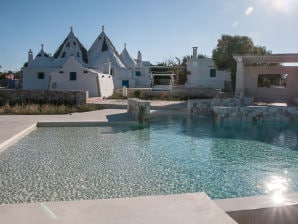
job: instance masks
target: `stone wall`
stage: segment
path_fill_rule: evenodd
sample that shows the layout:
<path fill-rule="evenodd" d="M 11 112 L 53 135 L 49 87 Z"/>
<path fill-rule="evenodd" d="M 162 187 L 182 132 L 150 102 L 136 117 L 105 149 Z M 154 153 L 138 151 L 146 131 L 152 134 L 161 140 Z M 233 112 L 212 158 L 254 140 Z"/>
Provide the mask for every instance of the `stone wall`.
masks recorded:
<path fill-rule="evenodd" d="M 222 99 L 218 98 L 210 99 L 204 99 L 188 100 L 188 106 L 187 111 L 193 115 L 208 114 L 213 114 L 215 121 L 220 124 L 234 121 L 249 122 L 275 121 L 278 122 L 287 122 L 298 119 L 298 107 L 274 106 L 248 106 L 253 104 L 253 98 L 245 97 L 241 99 L 235 98 Z"/>
<path fill-rule="evenodd" d="M 53 104 L 65 104 L 78 105 L 82 105 L 86 104 L 88 96 L 88 95 L 86 91 L 59 91 L 37 90 L 24 90 L 6 89 L 2 89 L 4 90 L 0 90 L 0 105 L 2 105 L 8 102 L 12 104 L 14 104 L 19 103 L 17 104 L 26 103 L 35 103 L 42 104 L 46 103 Z"/>
<path fill-rule="evenodd" d="M 142 100 L 135 98 L 129 98 L 127 104 L 127 110 L 130 115 L 135 119 L 141 123 L 146 123 L 150 121 L 150 102 L 148 101 Z"/>
<path fill-rule="evenodd" d="M 216 96 L 218 92 L 218 90 L 210 88 L 188 88 L 184 86 L 174 86 L 171 91 L 152 91 L 151 88 L 128 88 L 124 91 L 126 92 L 128 97 L 136 97 L 135 93 L 137 90 L 140 94 L 145 95 L 154 96 L 163 95 L 163 96 L 167 95 L 183 97 L 189 97 L 208 98 L 212 98 Z M 123 89 L 121 88 L 119 89 L 115 89 L 114 92 L 118 94 L 123 95 Z"/>
<path fill-rule="evenodd" d="M 0 80 L 0 87 L 4 87 L 7 88 L 8 84 L 8 80 L 7 79 L 4 79 Z"/>
<path fill-rule="evenodd" d="M 221 124 L 233 121 L 248 122 L 248 123 L 255 122 L 259 123 L 263 121 L 287 122 L 298 119 L 298 107 L 273 106 L 257 106 L 235 107 L 230 107 L 214 106 L 213 109 L 214 115 L 214 119 L 216 122 Z"/>
<path fill-rule="evenodd" d="M 233 107 L 237 107 L 247 105 L 251 105 L 253 102 L 253 98 L 248 98 L 248 97 L 240 99 L 238 98 L 224 98 L 223 96 L 219 95 L 218 94 L 217 98 L 209 99 L 200 99 L 188 100 L 188 106 L 187 111 L 192 114 L 194 115 L 199 114 L 209 114 L 213 113 L 213 108 L 216 106 Z"/>

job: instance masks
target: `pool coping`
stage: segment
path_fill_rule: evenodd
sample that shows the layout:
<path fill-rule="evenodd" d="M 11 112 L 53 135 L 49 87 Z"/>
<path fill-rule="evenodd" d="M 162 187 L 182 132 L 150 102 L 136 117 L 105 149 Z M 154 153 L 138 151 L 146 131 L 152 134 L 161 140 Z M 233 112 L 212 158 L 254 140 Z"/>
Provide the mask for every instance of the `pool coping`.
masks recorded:
<path fill-rule="evenodd" d="M 35 123 L 28 126 L 28 127 L 16 134 L 10 138 L 1 143 L 0 144 L 0 154 L 12 145 L 24 137 L 29 134 L 34 130 L 37 129 L 37 123 Z"/>
<path fill-rule="evenodd" d="M 41 223 L 45 224 L 60 223 L 67 224 L 90 223 L 108 223 L 112 224 L 121 223 L 137 224 L 141 223 L 146 224 L 178 224 L 182 223 L 193 224 L 197 223 L 210 224 L 236 224 L 236 222 L 229 216 L 204 193 L 190 193 L 186 194 L 178 194 L 154 196 L 149 196 L 125 198 L 108 199 L 90 200 L 72 201 L 50 202 L 15 204 L 0 205 L 0 219 L 1 223 L 8 223 L 12 224 L 21 223 Z"/>

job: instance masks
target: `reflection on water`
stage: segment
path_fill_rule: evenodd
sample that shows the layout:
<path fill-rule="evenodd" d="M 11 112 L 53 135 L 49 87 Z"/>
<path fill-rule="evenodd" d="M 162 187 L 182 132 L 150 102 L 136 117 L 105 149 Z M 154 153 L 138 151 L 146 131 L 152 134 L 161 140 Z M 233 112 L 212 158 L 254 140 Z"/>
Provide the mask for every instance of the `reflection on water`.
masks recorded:
<path fill-rule="evenodd" d="M 298 191 L 298 149 L 297 144 L 298 128 L 297 124 L 284 125 L 267 123 L 252 125 L 233 123 L 221 127 L 215 126 L 210 117 L 193 119 L 189 116 L 176 116 L 155 117 L 148 126 L 131 125 L 118 125 L 98 127 L 48 128 L 39 128 L 28 135 L 0 155 L 0 203 L 14 203 L 44 201 L 78 200 L 85 199 L 127 197 L 132 197 L 150 195 L 173 194 L 204 191 L 213 199 L 252 196 L 266 194 L 271 194 L 276 202 L 282 202 L 284 193 Z"/>
<path fill-rule="evenodd" d="M 284 192 L 285 194 L 288 190 L 288 186 L 290 181 L 291 180 L 286 177 L 285 177 L 278 175 L 273 175 L 275 176 L 270 176 L 269 181 L 268 179 L 265 183 L 266 194 L 267 193 L 272 196 L 272 199 L 276 204 L 284 202 L 285 198 L 284 197 Z M 287 170 L 283 173 L 287 174 Z"/>

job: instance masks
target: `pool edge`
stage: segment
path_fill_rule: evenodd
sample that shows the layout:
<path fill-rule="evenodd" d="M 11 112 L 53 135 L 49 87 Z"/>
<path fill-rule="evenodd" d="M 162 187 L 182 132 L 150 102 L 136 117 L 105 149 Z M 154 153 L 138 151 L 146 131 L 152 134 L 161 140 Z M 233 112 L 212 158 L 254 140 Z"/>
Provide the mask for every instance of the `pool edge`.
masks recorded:
<path fill-rule="evenodd" d="M 0 144 L 0 154 L 4 152 L 7 148 L 15 143 L 19 140 L 23 138 L 23 137 L 27 135 L 37 128 L 37 122 L 35 123 L 30 125 L 30 126 L 19 132 L 10 138 L 6 140 Z"/>

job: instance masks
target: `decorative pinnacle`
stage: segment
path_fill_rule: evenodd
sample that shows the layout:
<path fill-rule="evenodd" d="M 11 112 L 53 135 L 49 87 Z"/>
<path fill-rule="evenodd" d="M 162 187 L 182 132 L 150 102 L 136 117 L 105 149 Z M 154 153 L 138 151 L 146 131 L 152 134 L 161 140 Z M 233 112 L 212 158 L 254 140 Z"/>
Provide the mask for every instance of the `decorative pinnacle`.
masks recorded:
<path fill-rule="evenodd" d="M 44 44 L 41 44 L 41 48 L 43 51 Z"/>
<path fill-rule="evenodd" d="M 104 25 L 102 25 L 102 33 L 104 30 Z"/>
<path fill-rule="evenodd" d="M 126 43 L 124 43 L 124 47 L 126 50 Z"/>
<path fill-rule="evenodd" d="M 73 31 L 73 27 L 71 25 L 70 29 L 72 33 Z"/>

